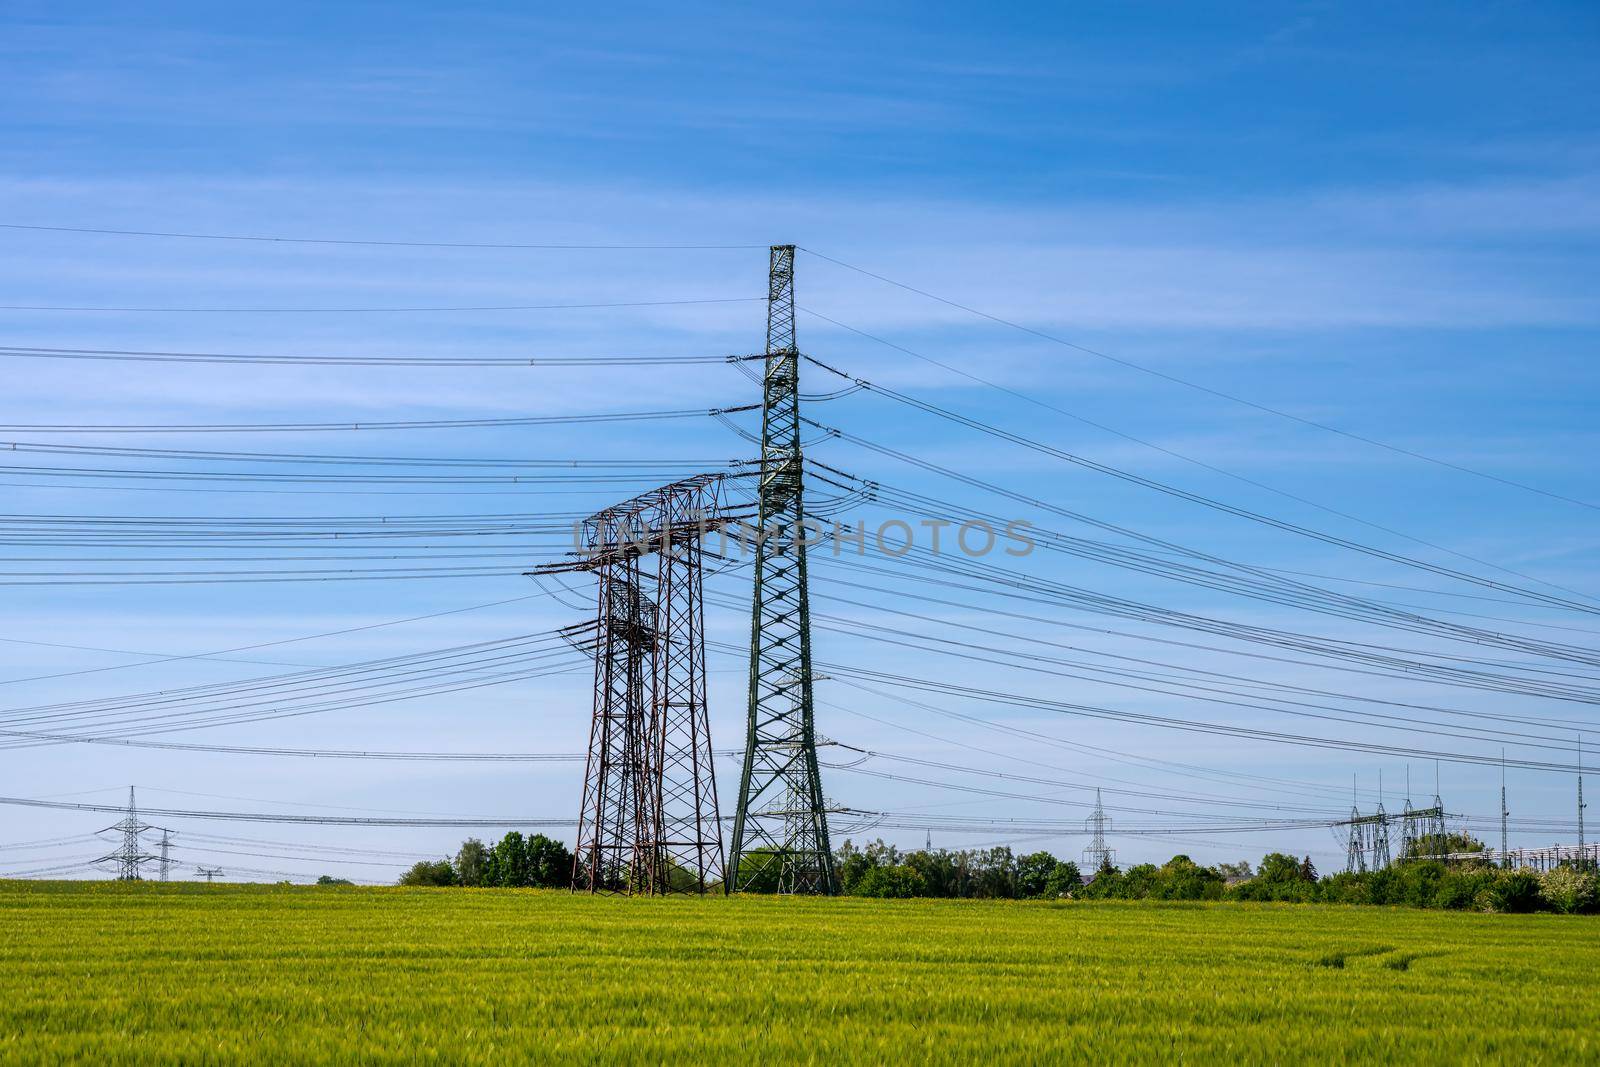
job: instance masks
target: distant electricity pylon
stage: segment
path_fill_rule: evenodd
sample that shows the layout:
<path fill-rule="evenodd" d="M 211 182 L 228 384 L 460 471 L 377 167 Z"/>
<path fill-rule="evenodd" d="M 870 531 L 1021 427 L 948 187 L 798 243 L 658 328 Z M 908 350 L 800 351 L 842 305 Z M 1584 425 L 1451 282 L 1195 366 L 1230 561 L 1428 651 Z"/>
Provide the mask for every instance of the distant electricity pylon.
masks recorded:
<path fill-rule="evenodd" d="M 767 346 L 764 361 L 762 419 L 746 743 L 729 860 L 729 889 L 772 888 L 781 893 L 833 894 L 837 888 L 816 748 L 803 486 L 794 290 L 794 245 L 778 245 L 770 248 Z"/>
<path fill-rule="evenodd" d="M 1376 814 L 1368 826 L 1367 842 L 1371 858 L 1370 862 L 1373 870 L 1387 868 L 1392 863 L 1388 829 L 1389 818 L 1383 803 L 1382 773 L 1380 769 L 1378 781 L 1378 800 Z"/>
<path fill-rule="evenodd" d="M 1585 814 L 1586 804 L 1584 800 L 1584 769 L 1582 739 L 1583 734 L 1579 733 L 1577 747 L 1577 764 L 1578 768 L 1577 783 L 1577 834 L 1578 852 L 1580 857 L 1585 854 Z"/>
<path fill-rule="evenodd" d="M 1363 872 L 1367 869 L 1365 831 L 1366 823 L 1359 811 L 1359 799 L 1357 779 L 1353 776 L 1352 793 L 1353 800 L 1350 818 L 1346 824 L 1348 828 L 1346 871 L 1353 873 Z"/>
<path fill-rule="evenodd" d="M 1108 847 L 1105 837 L 1105 831 L 1111 825 L 1111 821 L 1104 811 L 1101 795 L 1101 790 L 1097 787 L 1095 808 L 1085 824 L 1085 829 L 1092 834 L 1091 843 L 1084 851 L 1086 865 L 1093 870 L 1098 870 L 1112 863 L 1115 854 L 1114 850 Z"/>
<path fill-rule="evenodd" d="M 119 847 L 113 852 L 94 861 L 94 863 L 114 863 L 116 867 L 116 879 L 124 881 L 135 881 L 141 879 L 141 865 L 147 862 L 157 861 L 161 858 L 144 852 L 141 837 L 145 833 L 156 828 L 140 821 L 136 807 L 134 787 L 130 786 L 127 813 L 124 819 L 100 832 L 115 832 L 121 835 Z"/>
<path fill-rule="evenodd" d="M 1507 800 L 1505 751 L 1502 747 L 1502 754 L 1500 802 L 1501 829 L 1500 836 L 1502 865 L 1508 864 L 1509 850 L 1508 822 L 1510 813 Z"/>
<path fill-rule="evenodd" d="M 208 884 L 212 883 L 215 877 L 219 877 L 224 876 L 224 871 L 220 868 L 196 867 L 196 874 L 205 878 Z"/>
<path fill-rule="evenodd" d="M 168 830 L 163 829 L 159 845 L 159 877 L 161 882 L 169 882 L 170 862 L 170 835 Z"/>
<path fill-rule="evenodd" d="M 1398 819 L 1401 827 L 1401 860 L 1444 857 L 1448 848 L 1445 815 L 1437 779 L 1438 767 L 1436 762 L 1436 790 L 1430 807 L 1415 808 L 1409 796 L 1409 769 L 1407 775 L 1407 796 L 1404 809 L 1399 816 L 1390 815 L 1382 802 L 1381 773 L 1376 813 L 1361 815 L 1358 799 L 1354 799 L 1350 817 L 1334 825 L 1348 831 L 1346 871 L 1355 873 L 1388 868 L 1394 862 L 1390 840 L 1390 824 Z M 1358 797 L 1353 781 L 1353 799 Z M 1502 788 L 1502 809 L 1504 813 L 1504 792 Z"/>
<path fill-rule="evenodd" d="M 1444 815 L 1437 779 L 1438 765 L 1436 761 L 1436 789 L 1431 807 L 1419 808 L 1414 806 L 1410 795 L 1409 765 L 1406 774 L 1407 785 L 1405 803 L 1401 818 L 1401 858 L 1408 859 L 1442 854 L 1448 849 L 1445 838 Z"/>
<path fill-rule="evenodd" d="M 1440 780 L 1440 762 L 1435 759 L 1435 792 L 1432 798 L 1432 808 L 1418 814 L 1424 818 L 1424 831 L 1428 841 L 1426 852 L 1430 855 L 1441 855 L 1449 851 L 1449 843 L 1447 838 Z"/>
<path fill-rule="evenodd" d="M 1401 856 L 1414 855 L 1421 847 L 1423 832 L 1412 802 L 1410 780 L 1410 768 L 1408 763 L 1406 770 L 1406 790 L 1402 814 L 1401 845 Z"/>

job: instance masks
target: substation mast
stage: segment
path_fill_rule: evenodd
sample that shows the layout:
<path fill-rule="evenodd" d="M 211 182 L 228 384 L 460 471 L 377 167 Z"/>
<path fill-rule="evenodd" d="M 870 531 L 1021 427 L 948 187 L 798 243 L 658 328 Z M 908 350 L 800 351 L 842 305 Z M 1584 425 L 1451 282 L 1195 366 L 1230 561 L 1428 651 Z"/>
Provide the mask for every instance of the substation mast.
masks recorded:
<path fill-rule="evenodd" d="M 1584 777 L 1583 744 L 1582 734 L 1579 732 L 1577 747 L 1577 840 L 1580 863 L 1584 860 L 1586 843 L 1585 838 L 1585 814 L 1586 804 L 1584 798 Z"/>
<path fill-rule="evenodd" d="M 793 279 L 795 246 L 779 245 L 770 248 L 767 346 L 764 364 L 761 445 L 754 574 L 746 746 L 725 886 L 731 891 L 775 887 L 779 893 L 831 894 L 837 892 L 816 748 L 803 497 L 798 375 Z"/>
<path fill-rule="evenodd" d="M 1500 825 L 1501 861 L 1502 865 L 1508 865 L 1509 847 L 1508 827 L 1509 811 L 1507 800 L 1505 760 L 1505 751 L 1503 747 L 1502 752 L 1501 768 L 1500 811 L 1501 821 Z"/>

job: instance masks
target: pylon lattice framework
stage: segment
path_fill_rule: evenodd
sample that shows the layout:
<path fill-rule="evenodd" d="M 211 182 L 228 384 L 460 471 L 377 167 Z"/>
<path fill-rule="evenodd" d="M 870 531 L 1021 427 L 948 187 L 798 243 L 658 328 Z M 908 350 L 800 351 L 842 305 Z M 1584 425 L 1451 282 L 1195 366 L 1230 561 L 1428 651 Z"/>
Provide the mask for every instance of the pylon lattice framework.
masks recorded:
<path fill-rule="evenodd" d="M 590 569 L 597 576 L 597 620 L 576 630 L 591 631 L 584 644 L 595 656 L 593 719 L 573 875 L 574 889 L 655 894 L 676 891 L 703 892 L 723 879 L 723 856 L 706 698 L 701 539 L 706 529 L 731 518 L 721 505 L 721 476 L 701 475 L 656 489 L 593 515 L 583 523 L 584 553 L 578 561 L 543 567 L 535 574 Z"/>
<path fill-rule="evenodd" d="M 1412 808 L 1408 797 L 1406 807 L 1402 813 L 1402 840 L 1401 857 L 1409 859 L 1432 857 L 1444 854 L 1448 849 L 1445 825 L 1445 815 L 1440 798 L 1436 795 L 1431 806 L 1424 808 Z"/>
<path fill-rule="evenodd" d="M 1389 825 L 1398 818 L 1401 823 L 1401 860 L 1443 857 L 1448 842 L 1444 810 L 1441 799 L 1435 795 L 1433 804 L 1427 808 L 1412 808 L 1409 803 L 1398 817 L 1388 814 L 1380 801 L 1375 814 L 1363 815 L 1354 806 L 1349 819 L 1333 825 L 1347 829 L 1346 849 L 1347 855 L 1346 870 L 1355 873 L 1389 868 L 1393 861 L 1390 845 Z"/>
<path fill-rule="evenodd" d="M 1104 811 L 1101 796 L 1101 790 L 1096 788 L 1096 804 L 1091 816 L 1085 821 L 1085 829 L 1092 834 L 1091 844 L 1083 851 L 1085 861 L 1090 870 L 1096 871 L 1113 862 L 1115 851 L 1106 844 L 1105 832 L 1111 821 Z"/>
<path fill-rule="evenodd" d="M 122 821 L 99 832 L 115 832 L 121 835 L 119 847 L 113 852 L 92 862 L 97 863 L 115 863 L 117 872 L 117 880 L 130 881 L 140 880 L 143 863 L 160 861 L 160 857 L 144 852 L 141 838 L 144 833 L 157 828 L 142 822 L 138 817 L 134 787 L 130 786 L 127 814 Z"/>
<path fill-rule="evenodd" d="M 770 248 L 767 346 L 764 364 L 760 479 L 755 554 L 746 746 L 729 860 L 731 889 L 826 894 L 837 891 L 816 751 L 804 517 L 794 290 L 794 245 Z"/>

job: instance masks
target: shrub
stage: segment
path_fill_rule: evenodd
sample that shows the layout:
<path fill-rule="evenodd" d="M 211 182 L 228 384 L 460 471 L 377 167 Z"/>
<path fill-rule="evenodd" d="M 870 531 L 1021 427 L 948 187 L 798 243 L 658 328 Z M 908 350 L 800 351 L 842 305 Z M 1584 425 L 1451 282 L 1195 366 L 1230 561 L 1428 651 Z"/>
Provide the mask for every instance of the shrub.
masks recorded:
<path fill-rule="evenodd" d="M 899 865 L 884 867 L 874 867 L 858 880 L 853 891 L 858 896 L 882 898 L 910 898 L 923 895 L 926 887 L 925 881 L 917 871 L 907 866 Z"/>
<path fill-rule="evenodd" d="M 1174 857 L 1159 870 L 1151 895 L 1157 899 L 1172 900 L 1214 900 L 1221 899 L 1223 888 L 1223 876 L 1214 869 L 1200 866 L 1186 855 L 1179 855 Z"/>
<path fill-rule="evenodd" d="M 1332 876 L 1321 883 L 1319 896 L 1324 902 L 1346 904 L 1374 904 L 1368 885 L 1369 875 L 1344 872 Z"/>
<path fill-rule="evenodd" d="M 1442 909 L 1467 910 L 1478 907 L 1479 898 L 1484 895 L 1496 876 L 1495 871 L 1484 869 L 1470 870 L 1450 870 L 1439 882 L 1429 906 Z"/>
<path fill-rule="evenodd" d="M 1522 870 L 1499 871 L 1480 896 L 1479 903 L 1488 911 L 1510 913 L 1530 912 L 1536 910 L 1541 903 L 1539 878 L 1531 872 Z"/>
<path fill-rule="evenodd" d="M 524 841 L 524 853 L 526 857 L 526 886 L 553 888 L 570 886 L 573 875 L 574 857 L 563 844 L 542 834 L 535 834 Z M 676 871 L 670 877 L 678 878 Z"/>
<path fill-rule="evenodd" d="M 1269 884 L 1293 883 L 1302 879 L 1300 863 L 1292 856 L 1281 853 L 1271 853 L 1263 857 L 1258 869 L 1257 881 Z"/>
<path fill-rule="evenodd" d="M 419 861 L 399 878 L 399 884 L 407 886 L 452 886 L 456 884 L 455 870 L 449 860 Z"/>
<path fill-rule="evenodd" d="M 1145 899 L 1153 895 L 1158 886 L 1159 878 L 1159 870 L 1154 864 L 1145 863 L 1129 867 L 1122 875 L 1121 880 L 1113 886 L 1117 891 L 1109 895 L 1124 899 Z"/>
<path fill-rule="evenodd" d="M 1126 896 L 1123 884 L 1124 874 L 1107 861 L 1095 873 L 1092 880 L 1082 886 L 1077 895 L 1085 899 L 1114 899 Z"/>
<path fill-rule="evenodd" d="M 1382 868 L 1368 873 L 1366 877 L 1366 903 L 1377 905 L 1387 905 L 1405 902 L 1400 899 L 1400 881 L 1394 868 Z"/>
<path fill-rule="evenodd" d="M 916 850 L 904 855 L 898 863 L 890 862 L 881 865 L 892 867 L 898 865 L 908 867 L 920 877 L 923 887 L 918 895 L 945 897 L 972 895 L 976 887 L 972 882 L 981 880 L 968 878 L 964 856 L 941 849 L 935 850 Z"/>
<path fill-rule="evenodd" d="M 1540 879 L 1540 894 L 1546 904 L 1556 911 L 1566 914 L 1581 914 L 1595 911 L 1600 905 L 1600 887 L 1594 874 L 1583 872 L 1567 866 L 1561 866 L 1544 873 Z"/>
<path fill-rule="evenodd" d="M 1224 895 L 1229 899 L 1244 901 L 1306 903 L 1317 899 L 1318 891 L 1315 883 L 1298 881 L 1288 882 L 1268 882 L 1260 877 L 1228 887 Z"/>
<path fill-rule="evenodd" d="M 1048 886 L 1055 869 L 1060 864 L 1053 855 L 1046 850 L 1018 857 L 1016 861 L 1016 895 L 1020 898 L 1036 898 L 1058 894 L 1048 893 Z"/>
<path fill-rule="evenodd" d="M 852 894 L 856 885 L 862 877 L 878 863 L 877 858 L 857 847 L 847 838 L 836 855 L 836 874 L 840 882 L 842 893 Z"/>
<path fill-rule="evenodd" d="M 1226 895 L 1233 899 L 1251 901 L 1308 902 L 1317 898 L 1316 870 L 1310 863 L 1309 858 L 1303 863 L 1288 855 L 1280 853 L 1271 853 L 1263 858 L 1255 878 L 1230 887 Z"/>
<path fill-rule="evenodd" d="M 1062 861 L 1057 864 L 1047 880 L 1044 895 L 1048 898 L 1056 898 L 1075 895 L 1081 888 L 1084 881 L 1076 864 L 1070 861 Z"/>
<path fill-rule="evenodd" d="M 1393 869 L 1393 878 L 1389 887 L 1389 903 L 1420 907 L 1431 907 L 1438 895 L 1440 886 L 1447 874 L 1447 867 L 1439 861 L 1412 861 L 1399 865 Z"/>

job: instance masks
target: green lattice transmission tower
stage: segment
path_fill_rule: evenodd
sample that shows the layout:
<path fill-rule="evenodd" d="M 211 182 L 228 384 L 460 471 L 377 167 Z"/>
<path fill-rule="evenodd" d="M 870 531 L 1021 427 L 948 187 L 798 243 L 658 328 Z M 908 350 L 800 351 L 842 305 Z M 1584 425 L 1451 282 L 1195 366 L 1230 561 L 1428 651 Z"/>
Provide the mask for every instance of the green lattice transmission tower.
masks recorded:
<path fill-rule="evenodd" d="M 770 249 L 767 350 L 764 363 L 760 482 L 755 557 L 747 739 L 726 884 L 735 890 L 830 894 L 836 889 L 815 741 L 803 501 L 798 376 L 793 279 L 795 246 L 781 245 Z"/>

